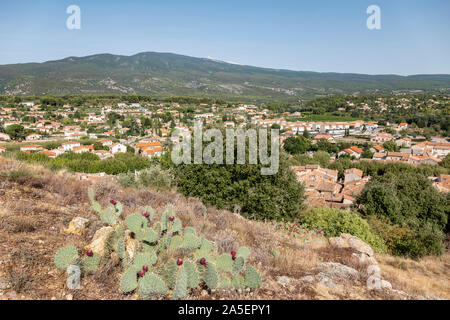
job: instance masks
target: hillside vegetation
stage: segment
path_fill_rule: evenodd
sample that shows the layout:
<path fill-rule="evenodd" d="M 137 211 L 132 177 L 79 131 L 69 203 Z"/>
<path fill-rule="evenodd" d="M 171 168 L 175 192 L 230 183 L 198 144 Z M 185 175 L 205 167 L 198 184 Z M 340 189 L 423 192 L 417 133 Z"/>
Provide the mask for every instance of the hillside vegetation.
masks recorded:
<path fill-rule="evenodd" d="M 417 75 L 405 77 L 394 75 L 381 75 L 375 76 L 359 74 L 349 74 L 306 72 L 261 68 L 227 63 L 215 60 L 191 57 L 168 53 L 143 52 L 132 56 L 124 56 L 108 54 L 101 54 L 84 57 L 69 57 L 61 60 L 36 63 L 0 65 L 0 93 L 11 95 L 33 95 L 78 93 L 87 94 L 149 94 L 157 96 L 180 95 L 190 95 L 200 97 L 215 97 L 238 99 L 289 101 L 296 102 L 299 98 L 306 99 L 332 94 L 346 94 L 391 93 L 395 91 L 448 91 L 450 87 L 450 75 Z"/>
<path fill-rule="evenodd" d="M 122 188 L 116 181 L 107 178 L 92 186 L 99 202 L 105 207 L 111 198 L 123 203 L 123 215 L 127 216 L 134 212 L 142 212 L 147 205 L 151 205 L 158 217 L 170 203 L 185 227 L 193 227 L 198 234 L 215 242 L 220 253 L 229 252 L 237 247 L 247 246 L 250 250 L 249 262 L 261 272 L 263 281 L 261 289 L 246 291 L 215 291 L 204 294 L 203 290 L 193 290 L 187 299 L 411 299 L 450 298 L 448 269 L 450 265 L 448 253 L 441 257 L 429 257 L 416 261 L 375 253 L 384 278 L 390 282 L 395 290 L 369 290 L 366 283 L 368 277 L 366 273 L 367 265 L 356 259 L 351 249 L 331 247 L 325 237 L 311 229 L 293 232 L 292 226 L 247 220 L 241 216 L 228 211 L 207 207 L 204 215 L 204 206 L 199 200 L 185 197 L 174 192 L 158 192 L 147 189 Z M 63 171 L 53 172 L 36 165 L 31 165 L 0 157 L 0 277 L 0 298 L 21 299 L 136 299 L 137 295 L 126 295 L 119 291 L 120 272 L 117 265 L 113 263 L 82 279 L 81 290 L 70 291 L 66 286 L 66 274 L 56 269 L 53 263 L 53 258 L 57 249 L 66 245 L 73 245 L 80 249 L 89 244 L 95 231 L 102 225 L 97 214 L 92 210 L 87 191 L 90 184 L 76 179 L 72 174 Z M 324 274 L 323 268 L 341 264 L 358 271 L 359 277 L 336 276 L 333 280 L 333 286 L 327 282 L 314 280 Z M 90 223 L 84 235 L 67 235 L 61 232 L 75 216 L 89 219 Z"/>

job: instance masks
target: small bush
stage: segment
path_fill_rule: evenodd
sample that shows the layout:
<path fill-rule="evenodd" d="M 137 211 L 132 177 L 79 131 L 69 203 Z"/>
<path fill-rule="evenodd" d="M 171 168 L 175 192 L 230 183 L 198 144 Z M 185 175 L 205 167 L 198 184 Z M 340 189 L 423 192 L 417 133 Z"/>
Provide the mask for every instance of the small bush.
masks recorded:
<path fill-rule="evenodd" d="M 166 191 L 171 189 L 173 184 L 173 179 L 169 172 L 161 169 L 158 165 L 150 168 L 139 171 L 136 175 L 134 172 L 130 172 L 119 174 L 117 178 L 120 184 L 125 187 L 147 188 L 159 191 Z"/>
<path fill-rule="evenodd" d="M 411 235 L 411 229 L 401 227 L 393 224 L 383 216 L 379 217 L 375 216 L 368 216 L 367 220 L 371 228 L 375 232 L 383 238 L 387 246 L 389 253 L 399 255 L 401 250 L 399 248 L 403 246 L 407 238 Z"/>
<path fill-rule="evenodd" d="M 429 223 L 422 226 L 417 231 L 413 231 L 410 235 L 397 244 L 394 254 L 403 255 L 408 256 L 415 259 L 428 255 L 434 255 L 438 256 L 443 254 L 445 247 L 443 241 L 445 237 L 444 233 L 439 230 L 437 226 Z"/>
<path fill-rule="evenodd" d="M 343 233 L 348 233 L 359 238 L 370 245 L 376 252 L 386 252 L 387 248 L 383 239 L 372 230 L 367 221 L 356 213 L 342 210 L 327 208 L 315 208 L 305 214 L 302 218 L 302 222 L 308 223 L 314 227 L 323 229 L 326 236 L 331 237 L 339 236 Z"/>

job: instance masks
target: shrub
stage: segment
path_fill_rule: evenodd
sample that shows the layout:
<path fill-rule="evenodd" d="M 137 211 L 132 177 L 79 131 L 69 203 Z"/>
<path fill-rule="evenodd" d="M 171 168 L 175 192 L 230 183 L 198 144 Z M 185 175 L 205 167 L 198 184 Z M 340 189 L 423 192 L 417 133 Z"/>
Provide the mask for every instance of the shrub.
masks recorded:
<path fill-rule="evenodd" d="M 214 165 L 203 164 L 179 165 L 174 168 L 174 175 L 177 186 L 177 190 L 185 195 L 200 198 L 204 204 L 214 205 L 218 208 L 226 208 L 232 210 L 238 207 L 242 215 L 250 218 L 261 219 L 282 219 L 291 220 L 296 218 L 303 207 L 303 202 L 305 198 L 303 185 L 298 182 L 294 173 L 288 166 L 288 159 L 286 153 L 280 153 L 279 170 L 275 175 L 261 175 L 261 165 L 252 165 L 248 164 L 240 165 L 212 164 Z"/>
<path fill-rule="evenodd" d="M 343 210 L 328 208 L 314 208 L 306 213 L 302 218 L 302 222 L 307 223 L 317 228 L 321 228 L 324 232 L 326 236 L 331 237 L 339 236 L 343 233 L 348 233 L 359 238 L 370 245 L 375 250 L 379 252 L 385 252 L 387 249 L 386 245 L 383 239 L 373 231 L 366 220 L 356 213 Z"/>
<path fill-rule="evenodd" d="M 372 216 L 367 216 L 367 220 L 372 230 L 383 238 L 387 246 L 389 253 L 398 255 L 402 254 L 403 249 L 399 249 L 404 246 L 405 241 L 410 237 L 412 233 L 410 229 L 401 227 L 392 223 L 383 216 L 379 217 L 374 215 L 370 215 Z"/>
<path fill-rule="evenodd" d="M 445 247 L 443 241 L 445 237 L 444 233 L 435 225 L 430 223 L 426 223 L 417 230 L 412 232 L 406 237 L 397 243 L 394 253 L 395 254 L 408 256 L 412 258 L 419 258 L 428 255 L 436 255 L 438 256 L 443 254 Z"/>
<path fill-rule="evenodd" d="M 142 170 L 136 173 L 132 172 L 123 173 L 118 175 L 118 181 L 122 186 L 127 187 L 143 188 L 147 188 L 159 191 L 165 191 L 170 190 L 173 184 L 173 179 L 169 172 L 169 171 L 161 169 L 162 168 L 158 166 L 154 166 L 147 169 Z"/>
<path fill-rule="evenodd" d="M 438 239 L 443 240 L 443 230 L 447 228 L 448 218 L 449 198 L 439 193 L 432 185 L 428 178 L 420 173 L 408 172 L 397 172 L 391 171 L 383 175 L 374 178 L 366 185 L 358 199 L 362 213 L 368 216 L 373 215 L 386 218 L 391 223 L 410 230 L 413 232 L 393 247 L 394 253 L 417 257 L 429 254 L 440 254 L 442 245 L 437 245 Z"/>

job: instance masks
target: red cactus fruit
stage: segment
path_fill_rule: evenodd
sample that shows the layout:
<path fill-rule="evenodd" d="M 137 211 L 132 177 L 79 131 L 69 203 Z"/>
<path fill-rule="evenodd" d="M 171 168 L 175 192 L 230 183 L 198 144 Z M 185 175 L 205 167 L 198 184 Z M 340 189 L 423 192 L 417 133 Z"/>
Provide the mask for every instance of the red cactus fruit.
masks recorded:
<path fill-rule="evenodd" d="M 179 266 L 183 264 L 183 260 L 182 259 L 178 259 L 177 261 L 177 265 Z"/>
<path fill-rule="evenodd" d="M 172 222 L 173 222 L 175 218 L 176 217 L 172 216 L 168 218 L 170 219 L 169 220 Z"/>
<path fill-rule="evenodd" d="M 232 251 L 231 254 L 232 256 L 236 256 L 236 252 L 234 251 Z"/>
<path fill-rule="evenodd" d="M 139 277 L 143 277 L 145 275 L 145 271 L 144 270 L 140 270 L 138 273 Z"/>
<path fill-rule="evenodd" d="M 144 265 L 142 270 L 145 272 L 147 272 L 149 269 L 147 265 Z"/>
<path fill-rule="evenodd" d="M 110 202 L 112 204 L 115 206 L 117 203 L 116 201 L 111 199 Z"/>
<path fill-rule="evenodd" d="M 86 255 L 90 257 L 91 256 L 93 255 L 93 251 L 91 250 L 87 250 Z"/>
<path fill-rule="evenodd" d="M 200 264 L 204 265 L 205 267 L 207 263 L 205 258 L 201 258 L 200 260 Z"/>
<path fill-rule="evenodd" d="M 146 212 L 143 214 L 145 218 L 149 218 L 150 217 L 150 213 Z"/>

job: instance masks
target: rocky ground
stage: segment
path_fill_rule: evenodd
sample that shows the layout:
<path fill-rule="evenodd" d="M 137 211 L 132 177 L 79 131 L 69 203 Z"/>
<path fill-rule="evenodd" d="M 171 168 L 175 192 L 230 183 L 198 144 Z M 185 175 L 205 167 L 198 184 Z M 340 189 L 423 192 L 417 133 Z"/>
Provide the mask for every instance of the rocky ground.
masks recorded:
<path fill-rule="evenodd" d="M 190 294 L 189 299 L 431 299 L 450 299 L 450 253 L 440 257 L 430 257 L 417 261 L 384 255 L 375 254 L 369 246 L 357 238 L 349 235 L 328 239 L 318 235 L 306 234 L 301 237 L 294 237 L 265 223 L 246 220 L 237 214 L 208 207 L 205 219 L 202 203 L 196 199 L 186 198 L 176 193 L 160 193 L 147 190 L 123 189 L 111 180 L 105 180 L 93 186 L 98 200 L 104 205 L 112 198 L 124 203 L 124 215 L 141 210 L 147 205 L 151 205 L 159 215 L 171 203 L 184 225 L 195 227 L 199 234 L 215 241 L 220 251 L 227 252 L 236 247 L 245 245 L 251 249 L 250 262 L 261 271 L 263 278 L 263 287 L 255 291 L 232 292 L 226 291 L 207 292 L 199 289 Z M 76 180 L 70 173 L 53 173 L 40 167 L 27 165 L 0 157 L 0 299 L 139 299 L 134 295 L 124 295 L 118 291 L 119 273 L 116 265 L 107 265 L 92 275 L 82 278 L 81 290 L 69 290 L 66 286 L 66 275 L 54 268 L 53 257 L 57 249 L 65 245 L 72 244 L 81 249 L 90 243 L 95 233 L 102 226 L 97 216 L 91 209 L 87 194 L 88 183 Z M 79 217 L 88 220 L 78 225 L 84 230 L 77 233 L 77 228 L 67 229 L 73 219 Z"/>

